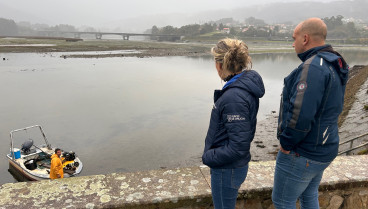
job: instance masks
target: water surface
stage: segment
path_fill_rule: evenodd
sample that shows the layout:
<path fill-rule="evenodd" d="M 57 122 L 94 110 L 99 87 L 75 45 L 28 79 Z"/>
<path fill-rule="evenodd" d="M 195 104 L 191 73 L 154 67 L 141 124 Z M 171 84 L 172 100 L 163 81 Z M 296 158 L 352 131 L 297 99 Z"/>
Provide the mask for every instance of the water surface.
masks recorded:
<path fill-rule="evenodd" d="M 15 129 L 37 124 L 42 125 L 51 145 L 74 151 L 79 155 L 84 164 L 82 175 L 100 174 L 155 169 L 162 167 L 190 166 L 199 164 L 199 157 L 203 150 L 204 140 L 208 126 L 210 113 L 213 103 L 213 89 L 222 88 L 223 84 L 218 77 L 212 57 L 169 57 L 143 58 L 127 57 L 95 59 L 64 59 L 59 57 L 67 53 L 2 53 L 0 63 L 0 115 L 2 119 L 0 126 L 0 156 L 0 184 L 14 181 L 8 170 L 8 163 L 5 157 L 9 150 L 9 131 Z M 294 53 L 285 53 L 281 54 L 253 54 L 253 69 L 259 72 L 263 78 L 266 88 L 266 95 L 261 100 L 259 119 L 264 119 L 266 114 L 278 109 L 284 77 L 301 63 Z M 367 52 L 347 51 L 343 53 L 350 64 L 368 64 Z M 36 133 L 32 132 L 17 136 L 18 147 L 29 137 L 37 139 Z"/>

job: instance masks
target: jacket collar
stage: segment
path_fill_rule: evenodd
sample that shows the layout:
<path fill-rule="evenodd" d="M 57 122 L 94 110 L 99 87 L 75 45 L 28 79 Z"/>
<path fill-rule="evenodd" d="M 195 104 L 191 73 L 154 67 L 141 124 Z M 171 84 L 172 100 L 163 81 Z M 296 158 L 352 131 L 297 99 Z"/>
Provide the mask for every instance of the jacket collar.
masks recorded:
<path fill-rule="evenodd" d="M 223 90 L 215 90 L 214 93 L 214 102 L 215 104 L 217 100 L 221 97 L 224 92 Z"/>
<path fill-rule="evenodd" d="M 236 75 L 227 82 L 226 83 L 223 88 L 223 89 L 227 88 L 230 84 L 236 81 L 244 72 L 244 71 Z"/>
<path fill-rule="evenodd" d="M 224 92 L 230 88 L 229 86 L 237 80 L 243 75 L 246 73 L 243 73 L 246 71 L 243 71 L 243 72 L 238 74 L 231 79 L 227 82 L 226 83 L 221 90 L 215 90 L 214 93 L 214 102 L 215 102 L 221 97 Z"/>
<path fill-rule="evenodd" d="M 216 102 L 222 95 L 225 91 L 229 89 L 230 84 L 234 83 L 237 79 L 243 75 L 245 71 L 243 72 L 238 74 L 231 79 L 227 82 L 226 83 L 221 90 L 215 90 L 214 93 L 214 102 Z"/>
<path fill-rule="evenodd" d="M 302 53 L 298 54 L 298 56 L 302 62 L 304 62 L 309 58 L 318 53 L 319 51 L 328 47 L 331 47 L 331 45 L 327 44 L 326 45 L 320 46 L 313 48 L 310 49 Z"/>

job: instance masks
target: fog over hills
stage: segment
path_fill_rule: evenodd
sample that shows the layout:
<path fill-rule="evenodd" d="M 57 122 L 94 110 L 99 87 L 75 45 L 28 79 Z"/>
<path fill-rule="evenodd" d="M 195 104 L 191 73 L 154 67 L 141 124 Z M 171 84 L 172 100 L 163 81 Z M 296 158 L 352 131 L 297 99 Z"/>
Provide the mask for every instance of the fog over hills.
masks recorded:
<path fill-rule="evenodd" d="M 292 21 L 296 23 L 300 21 L 309 17 L 328 17 L 332 16 L 341 15 L 345 17 L 352 17 L 368 21 L 368 15 L 367 11 L 368 7 L 368 0 L 356 0 L 354 1 L 338 1 L 326 3 L 308 2 L 309 1 L 298 3 L 294 2 L 288 3 L 274 3 L 263 6 L 254 6 L 254 7 L 238 9 L 233 11 L 234 18 L 241 19 L 248 16 L 257 16 L 257 18 L 263 19 L 269 23 L 279 22 Z"/>
<path fill-rule="evenodd" d="M 160 27 L 168 25 L 179 27 L 186 24 L 203 23 L 210 21 L 215 21 L 222 18 L 230 17 L 242 21 L 251 16 L 261 19 L 270 24 L 277 23 L 290 22 L 297 23 L 309 17 L 318 17 L 322 18 L 340 15 L 351 18 L 350 17 L 368 22 L 368 15 L 367 11 L 368 5 L 368 0 L 353 0 L 351 1 L 338 1 L 323 3 L 319 3 L 310 1 L 300 2 L 278 2 L 269 4 L 252 6 L 229 10 L 223 9 L 224 10 L 208 11 L 194 14 L 182 13 L 155 15 L 140 16 L 140 17 L 106 23 L 107 26 L 113 27 L 114 25 L 118 25 L 121 29 L 126 28 L 130 28 L 134 30 L 141 30 L 151 28 L 154 24 Z"/>
<path fill-rule="evenodd" d="M 30 21 L 33 23 L 46 23 L 47 21 L 47 19 L 42 18 L 39 16 L 32 14 L 31 12 L 23 11 L 22 10 L 11 7 L 8 6 L 0 2 L 0 18 L 12 19 L 16 21 Z"/>
<path fill-rule="evenodd" d="M 157 1 L 157 8 L 152 8 L 157 14 L 153 15 L 145 12 L 138 12 L 139 8 L 131 8 L 134 15 L 129 18 L 120 16 L 118 11 L 110 15 L 100 12 L 96 8 L 87 9 L 79 14 L 80 9 L 77 4 L 67 5 L 60 11 L 36 7 L 32 9 L 24 9 L 27 5 L 25 4 L 17 7 L 16 4 L 9 7 L 10 3 L 4 2 L 0 3 L 0 17 L 13 19 L 17 22 L 22 21 L 28 21 L 32 23 L 44 23 L 52 25 L 61 24 L 68 24 L 77 26 L 88 25 L 96 28 L 100 30 L 134 32 L 142 32 L 156 24 L 159 27 L 170 25 L 177 27 L 184 25 L 197 23 L 202 24 L 209 21 L 215 21 L 224 18 L 232 17 L 236 20 L 241 21 L 252 16 L 261 19 L 270 24 L 276 23 L 291 22 L 296 23 L 309 17 L 321 17 L 321 18 L 341 15 L 345 17 L 350 17 L 368 22 L 368 15 L 367 11 L 368 5 L 368 0 L 321 0 L 322 3 L 311 0 L 307 1 L 297 0 L 287 2 L 280 0 L 285 2 L 278 2 L 247 5 L 247 1 L 239 1 L 239 8 L 233 9 L 225 9 L 234 7 L 234 3 L 229 4 L 223 3 L 227 8 L 214 10 L 206 10 L 206 6 L 201 5 L 203 2 L 197 3 L 200 8 L 206 11 L 199 12 L 198 8 L 193 3 L 193 11 L 187 10 L 192 4 L 182 5 L 186 3 L 181 1 L 174 7 L 186 7 L 186 9 L 176 9 L 175 12 L 166 12 L 171 10 L 165 7 L 164 1 Z M 108 5 L 110 10 L 115 4 L 109 3 L 114 0 L 107 0 L 105 6 Z M 47 3 L 54 7 L 63 6 L 61 2 L 56 3 Z M 103 20 L 104 16 L 110 17 Z M 266 2 L 266 0 L 260 0 L 260 2 Z M 127 12 L 122 9 L 121 13 Z M 161 11 L 156 9 L 161 7 Z"/>

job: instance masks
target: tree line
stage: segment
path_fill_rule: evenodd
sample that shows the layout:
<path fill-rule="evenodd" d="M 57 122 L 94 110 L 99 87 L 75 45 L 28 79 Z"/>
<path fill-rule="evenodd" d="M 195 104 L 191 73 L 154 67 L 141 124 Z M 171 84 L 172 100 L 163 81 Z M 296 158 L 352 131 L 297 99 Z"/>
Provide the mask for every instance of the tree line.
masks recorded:
<path fill-rule="evenodd" d="M 4 19 L 6 18 L 0 18 L 0 36 L 14 36 L 18 35 L 18 27 L 14 20 Z"/>
<path fill-rule="evenodd" d="M 263 37 L 265 36 L 269 36 L 269 33 L 264 33 L 265 29 L 267 29 L 267 25 L 263 20 L 254 18 L 255 17 L 250 17 L 245 20 L 245 24 L 253 26 L 249 32 L 242 32 L 245 34 L 239 34 L 242 33 L 239 29 L 242 25 L 240 22 L 236 21 L 232 18 L 223 18 L 217 21 L 212 21 L 202 24 L 190 24 L 179 27 L 174 27 L 170 25 L 159 28 L 155 25 L 147 32 L 158 35 L 167 34 L 173 35 L 192 36 L 197 36 L 218 31 L 223 32 L 225 28 L 227 30 L 224 32 L 234 35 L 254 36 L 254 35 Z"/>
<path fill-rule="evenodd" d="M 248 17 L 245 21 L 241 23 L 230 18 L 224 18 L 218 21 L 201 24 L 190 24 L 179 27 L 167 26 L 159 28 L 155 25 L 148 31 L 154 34 L 169 34 L 176 35 L 197 37 L 205 34 L 215 36 L 221 36 L 228 34 L 239 37 L 255 37 L 283 39 L 292 37 L 293 30 L 295 26 L 291 23 L 270 25 L 259 19 L 252 17 Z M 368 30 L 358 26 L 353 22 L 343 22 L 344 17 L 340 15 L 336 16 L 322 18 L 328 28 L 328 38 L 339 39 L 351 39 L 368 38 Z"/>
<path fill-rule="evenodd" d="M 237 21 L 232 18 L 223 18 L 216 21 L 212 21 L 202 24 L 190 24 L 179 27 L 174 27 L 169 25 L 161 28 L 154 26 L 145 32 L 158 35 L 163 34 L 180 35 L 178 36 L 194 37 L 205 36 L 208 38 L 212 37 L 216 38 L 230 35 L 240 37 L 254 37 L 284 39 L 287 37 L 291 38 L 294 26 L 291 22 L 289 23 L 271 25 L 267 24 L 264 20 L 253 17 L 250 17 L 241 22 Z M 38 35 L 38 31 L 58 31 L 62 32 L 69 31 L 75 31 L 96 32 L 97 30 L 91 27 L 80 28 L 78 29 L 72 25 L 62 24 L 51 26 L 44 24 L 32 24 L 28 22 L 16 22 L 10 19 L 0 18 L 0 36 L 15 36 L 19 35 L 28 36 Z M 366 41 L 368 37 L 368 30 L 361 27 L 352 21 L 348 22 L 344 21 L 344 17 L 340 15 L 322 18 L 328 28 L 328 38 L 333 39 L 357 39 Z"/>
<path fill-rule="evenodd" d="M 344 23 L 343 19 L 344 17 L 340 15 L 336 16 L 328 17 L 323 18 L 323 20 L 327 26 L 328 30 L 328 37 L 331 38 L 341 38 L 339 39 L 348 38 L 364 38 L 368 37 L 368 31 L 363 29 L 364 28 L 357 28 L 354 22 L 350 22 Z"/>
<path fill-rule="evenodd" d="M 39 31 L 49 31 L 64 32 L 68 32 L 81 31 L 81 29 L 78 30 L 75 26 L 67 24 L 59 24 L 54 26 L 50 26 L 46 24 L 32 24 L 29 22 L 19 22 L 17 23 L 13 20 L 4 18 L 0 18 L 0 36 L 35 36 L 39 35 Z M 82 29 L 82 30 L 86 32 L 96 32 L 97 30 L 91 27 L 86 27 Z"/>

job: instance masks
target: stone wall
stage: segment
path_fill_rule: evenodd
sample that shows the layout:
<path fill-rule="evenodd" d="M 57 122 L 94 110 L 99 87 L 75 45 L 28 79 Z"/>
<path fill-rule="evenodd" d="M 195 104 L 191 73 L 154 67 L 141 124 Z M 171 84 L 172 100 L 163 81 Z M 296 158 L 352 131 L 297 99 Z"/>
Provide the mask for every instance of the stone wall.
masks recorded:
<path fill-rule="evenodd" d="M 366 186 L 364 187 L 358 187 L 347 189 L 342 189 L 327 191 L 320 191 L 319 196 L 320 209 L 368 209 L 368 187 Z M 271 197 L 263 197 L 265 198 L 260 198 L 246 199 L 242 198 L 237 201 L 237 208 L 239 209 L 243 208 L 256 209 L 274 209 L 274 207 L 270 198 Z M 301 209 L 299 203 L 297 203 L 297 209 Z"/>
<path fill-rule="evenodd" d="M 116 173 L 105 175 L 86 176 L 50 181 L 12 183 L 1 185 L 0 190 L 0 209 L 7 208 L 212 208 L 209 167 L 202 166 L 198 167 L 145 171 L 132 173 Z M 368 155 L 361 156 L 348 156 L 338 157 L 325 172 L 320 188 L 320 199 L 321 208 L 335 209 L 344 208 L 354 209 L 359 208 L 368 208 Z M 275 161 L 268 161 L 264 162 L 251 162 L 247 178 L 240 189 L 237 208 L 266 209 L 274 208 L 270 199 L 272 190 Z"/>

